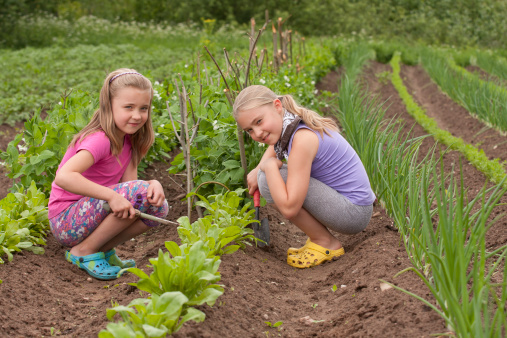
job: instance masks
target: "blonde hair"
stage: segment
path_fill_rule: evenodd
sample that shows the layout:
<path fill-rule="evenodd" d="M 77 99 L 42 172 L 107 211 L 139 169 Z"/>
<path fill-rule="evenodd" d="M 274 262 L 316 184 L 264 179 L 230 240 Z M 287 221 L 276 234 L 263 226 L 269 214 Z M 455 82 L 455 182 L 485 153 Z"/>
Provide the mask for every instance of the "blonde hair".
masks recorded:
<path fill-rule="evenodd" d="M 77 134 L 74 137 L 70 144 L 72 148 L 78 141 L 98 131 L 103 131 L 109 139 L 111 144 L 111 152 L 114 156 L 118 156 L 122 150 L 124 141 L 119 130 L 114 123 L 112 108 L 112 100 L 117 94 L 119 90 L 127 87 L 131 87 L 143 90 L 150 90 L 150 102 L 148 112 L 148 118 L 145 124 L 135 133 L 131 135 L 132 153 L 132 160 L 137 166 L 146 154 L 154 141 L 154 133 L 151 120 L 153 93 L 152 83 L 145 77 L 133 69 L 121 68 L 110 73 L 106 78 L 100 92 L 99 107 L 94 113 L 89 123 Z"/>
<path fill-rule="evenodd" d="M 264 106 L 262 105 L 273 104 L 275 99 L 280 99 L 283 107 L 290 112 L 300 117 L 307 126 L 315 131 L 319 132 L 323 137 L 323 133 L 330 135 L 327 129 L 338 131 L 340 131 L 334 120 L 324 117 L 313 111 L 304 107 L 298 105 L 291 95 L 285 95 L 279 96 L 277 95 L 267 87 L 260 85 L 252 85 L 242 90 L 237 97 L 233 105 L 233 117 L 237 120 L 239 113 L 243 111 Z"/>

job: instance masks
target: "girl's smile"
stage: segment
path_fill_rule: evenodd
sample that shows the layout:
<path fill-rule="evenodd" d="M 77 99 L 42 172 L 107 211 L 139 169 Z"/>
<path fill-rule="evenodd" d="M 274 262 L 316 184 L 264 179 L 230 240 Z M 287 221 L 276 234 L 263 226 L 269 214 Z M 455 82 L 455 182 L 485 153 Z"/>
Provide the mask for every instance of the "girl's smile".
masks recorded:
<path fill-rule="evenodd" d="M 151 94 L 150 90 L 142 90 L 132 87 L 126 87 L 119 90 L 114 98 L 112 98 L 112 105 L 113 117 L 116 127 L 120 130 L 123 135 L 128 134 L 133 134 L 143 127 L 149 116 L 149 110 L 151 102 Z"/>

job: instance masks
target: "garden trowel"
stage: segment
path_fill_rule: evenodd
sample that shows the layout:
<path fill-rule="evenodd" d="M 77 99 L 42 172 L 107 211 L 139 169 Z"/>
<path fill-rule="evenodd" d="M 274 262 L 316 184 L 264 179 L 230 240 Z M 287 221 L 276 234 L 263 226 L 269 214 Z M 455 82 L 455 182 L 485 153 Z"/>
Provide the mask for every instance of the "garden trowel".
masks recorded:
<path fill-rule="evenodd" d="M 270 239 L 270 233 L 268 219 L 264 218 L 260 221 L 260 210 L 259 212 L 260 204 L 260 193 L 258 189 L 254 192 L 253 199 L 254 199 L 255 215 L 255 219 L 259 221 L 259 222 L 252 223 L 252 227 L 254 231 L 255 238 L 262 240 L 258 242 L 258 246 L 263 247 L 269 245 Z"/>

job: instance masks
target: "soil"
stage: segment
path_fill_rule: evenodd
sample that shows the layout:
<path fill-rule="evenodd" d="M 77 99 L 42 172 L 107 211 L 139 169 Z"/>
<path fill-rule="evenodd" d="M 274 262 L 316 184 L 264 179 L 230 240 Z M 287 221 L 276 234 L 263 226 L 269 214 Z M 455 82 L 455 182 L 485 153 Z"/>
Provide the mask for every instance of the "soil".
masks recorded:
<path fill-rule="evenodd" d="M 411 266 L 398 232 L 379 205 L 374 205 L 374 216 L 365 230 L 359 234 L 339 237 L 345 248 L 346 254 L 336 261 L 309 269 L 299 270 L 286 264 L 286 251 L 288 247 L 297 247 L 304 244 L 306 236 L 270 206 L 262 207 L 261 217 L 268 217 L 271 235 L 271 245 L 264 249 L 248 246 L 246 250 L 223 256 L 219 271 L 225 292 L 213 307 L 200 306 L 207 318 L 201 323 L 187 322 L 174 337 L 265 337 L 274 336 L 297 337 L 370 337 L 387 336 L 410 337 L 429 337 L 434 334 L 447 332 L 444 320 L 420 301 L 394 289 L 381 290 L 381 284 L 384 280 L 417 294 L 434 304 L 430 293 L 422 281 L 413 273 L 405 273 L 393 278 L 399 271 Z M 107 326 L 106 310 L 114 302 L 126 305 L 141 294 L 128 283 L 137 281 L 137 277 L 127 274 L 114 281 L 101 281 L 89 278 L 87 274 L 64 260 L 64 248 L 49 234 L 44 256 L 22 251 L 15 255 L 13 261 L 0 266 L 0 279 L 4 281 L 0 286 L 0 337 L 39 337 L 53 334 L 65 337 L 94 337 Z M 161 226 L 116 248 L 121 257 L 135 259 L 139 267 L 148 272 L 149 258 L 154 257 L 168 239 L 178 242 L 176 228 L 169 226 Z M 457 114 L 460 107 L 438 92 L 426 93 L 432 81 L 420 79 L 426 74 L 417 67 L 404 67 L 404 80 L 410 83 L 411 90 L 421 94 L 416 98 L 433 116 L 439 116 L 439 106 L 446 104 L 445 115 L 455 116 L 449 120 L 465 119 Z M 397 116 L 406 121 L 407 132 L 413 123 L 391 84 L 379 82 L 375 74 L 390 70 L 389 66 L 373 62 L 366 69 L 362 78 L 372 94 L 378 94 L 384 100 L 389 99 L 386 118 Z M 182 177 L 166 173 L 169 163 L 155 163 L 144 174 L 151 179 L 158 179 L 164 187 L 171 209 L 167 219 L 174 221 L 186 214 L 186 203 L 175 197 L 184 192 Z M 470 165 L 464 162 L 464 182 L 472 193 L 481 189 L 486 179 Z M 491 249 L 507 242 L 505 228 L 507 221 L 505 217 L 490 230 L 487 244 Z M 316 86 L 320 90 L 337 90 L 338 73 L 332 71 Z M 14 137 L 7 126 L 0 126 L 0 147 L 4 150 L 8 141 Z M 445 167 L 452 171 L 452 164 L 459 164 L 459 155 L 451 152 L 444 156 Z M 5 196 L 11 180 L 4 180 L 5 173 L 1 176 L 0 197 Z M 490 138 L 478 137 L 483 147 L 490 146 Z M 429 137 L 422 146 L 421 153 L 433 145 Z M 420 127 L 414 126 L 414 136 L 426 134 Z M 266 322 L 274 323 L 279 321 L 283 324 L 277 328 L 269 327 Z M 476 123 L 481 123 L 474 119 L 467 119 Z"/>

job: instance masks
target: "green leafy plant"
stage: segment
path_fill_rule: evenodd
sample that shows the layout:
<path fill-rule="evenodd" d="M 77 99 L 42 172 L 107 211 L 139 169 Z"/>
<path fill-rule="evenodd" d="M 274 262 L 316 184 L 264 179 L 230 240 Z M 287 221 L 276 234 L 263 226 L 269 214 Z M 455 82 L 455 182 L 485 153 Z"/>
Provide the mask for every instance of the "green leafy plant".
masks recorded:
<path fill-rule="evenodd" d="M 26 250 L 31 251 L 37 254 L 44 254 L 44 249 L 34 245 L 46 245 L 45 238 L 49 230 L 49 222 L 47 218 L 47 197 L 38 189 L 33 181 L 27 190 L 20 189 L 14 193 L 9 193 L 4 199 L 0 200 L 0 256 L 6 254 L 10 262 L 13 258 L 13 252 L 18 252 L 22 250 Z M 4 262 L 0 257 L 0 264 Z"/>
<path fill-rule="evenodd" d="M 139 298 L 134 300 L 127 306 L 121 306 L 117 304 L 111 309 L 107 309 L 107 317 L 111 322 L 118 313 L 124 321 L 113 323 L 109 323 L 106 330 L 101 330 L 98 336 L 102 338 L 144 337 L 164 337 L 178 331 L 184 323 L 190 320 L 197 322 L 202 322 L 205 318 L 204 313 L 193 308 L 184 308 L 189 299 L 185 295 L 178 291 L 166 292 L 160 295 L 154 294 L 148 299 Z"/>
<path fill-rule="evenodd" d="M 275 322 L 277 323 L 272 323 L 268 321 L 266 321 L 265 324 L 270 327 L 276 328 L 284 324 L 283 323 L 282 321 Z"/>
<path fill-rule="evenodd" d="M 204 241 L 209 250 L 209 257 L 216 255 L 231 254 L 240 248 L 244 249 L 246 244 L 250 245 L 249 241 L 255 241 L 252 229 L 247 226 L 253 221 L 252 216 L 255 211 L 253 209 L 249 210 L 250 203 L 240 206 L 244 199 L 238 195 L 245 193 L 245 189 L 239 189 L 237 190 L 207 197 L 193 193 L 201 199 L 195 204 L 205 208 L 207 215 L 190 224 L 189 218 L 185 216 L 178 219 L 179 224 L 178 231 L 182 244 L 190 245 L 200 240 Z M 228 245 L 234 241 L 235 245 Z"/>
<path fill-rule="evenodd" d="M 6 151 L 0 153 L 0 157 L 5 161 L 8 172 L 7 176 L 13 179 L 19 179 L 22 186 L 28 187 L 32 181 L 36 182 L 38 188 L 49 194 L 59 163 L 63 157 L 72 137 L 87 124 L 97 102 L 90 102 L 90 97 L 85 93 L 78 93 L 67 99 L 66 105 L 58 105 L 55 109 L 48 113 L 48 117 L 43 120 L 39 112 L 25 123 L 25 130 L 9 143 Z"/>
<path fill-rule="evenodd" d="M 194 306 L 206 303 L 211 306 L 223 292 L 223 288 L 216 284 L 220 279 L 220 273 L 217 271 L 221 261 L 218 257 L 208 258 L 208 249 L 203 241 L 198 241 L 188 246 L 186 245 L 178 246 L 175 242 L 170 241 L 164 243 L 168 251 L 164 253 L 160 248 L 158 257 L 149 259 L 154 271 L 149 276 L 142 270 L 138 268 L 130 268 L 126 270 L 134 274 L 140 278 L 138 282 L 130 284 L 153 295 L 160 295 L 166 292 L 175 291 L 181 291 L 188 299 L 185 306 Z"/>

